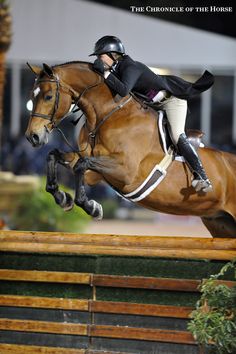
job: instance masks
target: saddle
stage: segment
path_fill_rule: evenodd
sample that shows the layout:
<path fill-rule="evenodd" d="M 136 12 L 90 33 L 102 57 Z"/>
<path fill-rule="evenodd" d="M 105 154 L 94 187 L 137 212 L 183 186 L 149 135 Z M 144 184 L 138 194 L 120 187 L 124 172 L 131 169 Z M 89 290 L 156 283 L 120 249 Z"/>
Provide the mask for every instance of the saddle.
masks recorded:
<path fill-rule="evenodd" d="M 177 157 L 176 159 L 180 160 L 177 149 L 171 137 L 169 123 L 165 111 L 159 110 L 156 104 L 151 102 L 147 101 L 147 97 L 139 93 L 135 92 L 131 92 L 132 97 L 137 101 L 144 107 L 146 108 L 148 107 L 157 112 L 158 116 L 157 123 L 158 121 L 158 128 L 160 140 L 163 150 L 167 155 L 170 149 L 174 152 Z M 204 134 L 202 131 L 194 129 L 188 129 L 186 132 L 186 136 L 191 144 L 196 150 L 200 147 L 205 147 L 201 139 Z M 120 99 L 120 95 L 116 95 L 116 99 Z M 183 162 L 183 157 L 182 160 Z"/>
<path fill-rule="evenodd" d="M 172 140 L 171 136 L 170 131 L 169 123 L 165 112 L 161 110 L 160 110 L 156 112 L 158 113 L 158 118 L 157 120 L 159 136 L 162 147 L 165 154 L 168 154 L 170 149 L 175 151 L 174 152 L 178 157 L 178 152 L 176 147 Z M 200 147 L 204 147 L 204 144 L 203 144 L 201 139 L 204 134 L 202 131 L 193 129 L 189 129 L 186 131 L 186 135 L 188 139 L 191 144 L 196 150 Z"/>
<path fill-rule="evenodd" d="M 165 155 L 160 162 L 155 165 L 152 170 L 140 186 L 133 191 L 127 194 L 123 194 L 122 196 L 127 199 L 134 202 L 140 201 L 149 195 L 161 182 L 167 174 L 167 170 L 171 163 L 175 160 L 182 162 L 185 162 L 185 159 L 179 155 L 176 147 L 171 138 L 168 121 L 164 111 L 160 110 L 158 112 L 157 110 L 158 116 L 157 122 L 158 126 L 158 130 L 160 138 L 160 142 Z M 202 131 L 194 130 L 190 130 L 187 132 L 187 136 L 192 145 L 197 149 L 199 146 L 203 146 L 201 139 L 203 135 Z"/>

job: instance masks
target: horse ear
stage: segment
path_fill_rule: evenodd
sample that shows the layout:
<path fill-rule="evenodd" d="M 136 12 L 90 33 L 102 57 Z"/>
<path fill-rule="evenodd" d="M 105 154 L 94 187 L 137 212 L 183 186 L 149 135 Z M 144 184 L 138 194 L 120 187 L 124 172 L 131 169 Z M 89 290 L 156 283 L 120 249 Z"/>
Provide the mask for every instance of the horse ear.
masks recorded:
<path fill-rule="evenodd" d="M 29 68 L 34 74 L 38 76 L 41 72 L 42 70 L 42 68 L 39 68 L 41 67 L 30 65 L 28 62 L 26 63 Z"/>
<path fill-rule="evenodd" d="M 53 70 L 52 67 L 51 68 L 48 64 L 44 63 L 43 64 L 43 69 L 46 74 L 50 77 L 54 76 Z"/>

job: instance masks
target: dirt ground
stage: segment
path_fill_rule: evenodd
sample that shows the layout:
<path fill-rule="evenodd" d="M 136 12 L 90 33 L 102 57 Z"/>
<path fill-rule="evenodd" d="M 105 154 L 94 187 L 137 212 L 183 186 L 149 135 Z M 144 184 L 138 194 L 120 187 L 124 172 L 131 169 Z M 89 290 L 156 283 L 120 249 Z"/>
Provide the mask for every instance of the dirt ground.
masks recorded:
<path fill-rule="evenodd" d="M 94 234 L 112 234 L 129 235 L 164 236 L 199 237 L 211 237 L 210 233 L 206 229 L 199 218 L 193 217 L 178 217 L 161 214 L 155 214 L 155 217 L 150 217 L 150 219 L 138 220 L 137 219 L 131 220 L 112 220 L 92 221 L 88 227 L 85 231 L 85 233 Z"/>

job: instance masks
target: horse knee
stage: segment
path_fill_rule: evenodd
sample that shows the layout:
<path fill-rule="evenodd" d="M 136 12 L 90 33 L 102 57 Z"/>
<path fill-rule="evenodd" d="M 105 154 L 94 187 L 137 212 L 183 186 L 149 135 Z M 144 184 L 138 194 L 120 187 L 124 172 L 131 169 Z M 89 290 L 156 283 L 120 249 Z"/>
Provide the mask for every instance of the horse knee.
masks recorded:
<path fill-rule="evenodd" d="M 46 161 L 49 162 L 53 162 L 58 160 L 61 154 L 58 149 L 53 149 L 55 150 L 50 151 L 47 156 Z"/>
<path fill-rule="evenodd" d="M 74 173 L 79 174 L 84 174 L 87 169 L 88 169 L 88 165 L 89 161 L 87 158 L 80 158 L 75 164 L 73 168 Z"/>

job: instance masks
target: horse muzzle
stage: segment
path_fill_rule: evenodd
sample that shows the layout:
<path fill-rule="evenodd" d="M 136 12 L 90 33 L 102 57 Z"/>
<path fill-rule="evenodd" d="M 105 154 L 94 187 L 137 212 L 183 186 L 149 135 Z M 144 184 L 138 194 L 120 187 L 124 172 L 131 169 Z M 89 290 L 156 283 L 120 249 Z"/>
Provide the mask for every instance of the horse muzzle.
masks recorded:
<path fill-rule="evenodd" d="M 40 147 L 48 143 L 48 134 L 46 130 L 41 134 L 33 132 L 30 133 L 26 132 L 25 137 L 26 135 L 26 139 L 30 142 L 33 147 Z"/>

